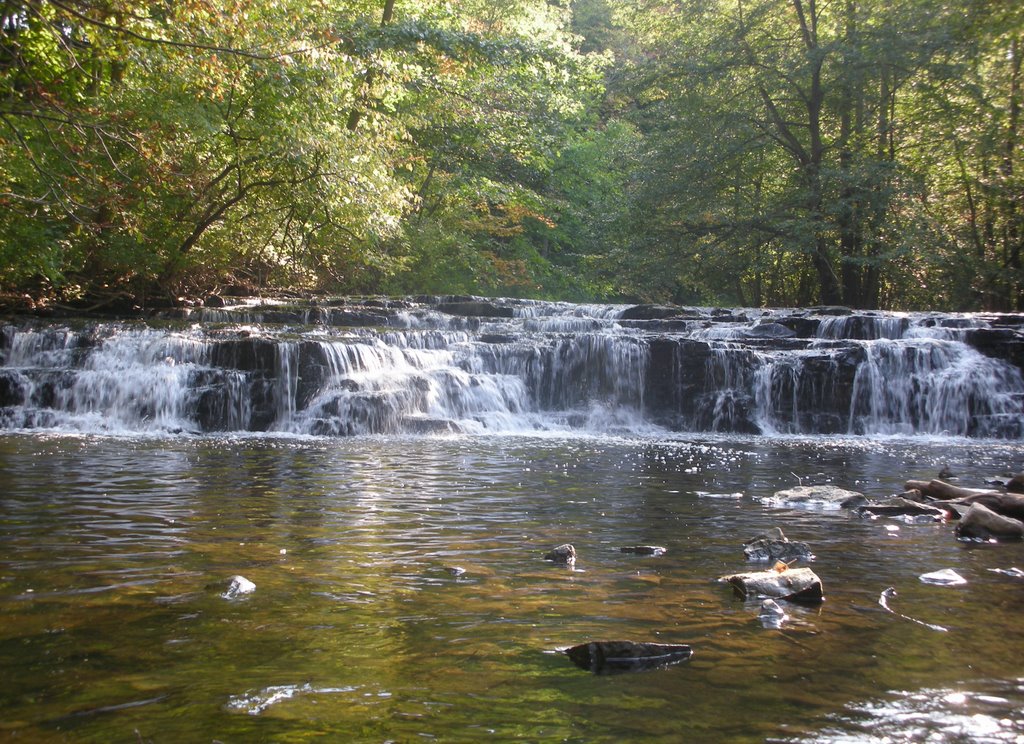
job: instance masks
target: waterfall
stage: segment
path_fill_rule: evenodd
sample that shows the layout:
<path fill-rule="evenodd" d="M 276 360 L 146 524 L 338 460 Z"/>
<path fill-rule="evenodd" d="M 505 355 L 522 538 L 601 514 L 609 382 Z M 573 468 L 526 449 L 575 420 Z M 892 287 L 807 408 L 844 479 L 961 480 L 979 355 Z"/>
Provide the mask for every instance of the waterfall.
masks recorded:
<path fill-rule="evenodd" d="M 422 297 L 364 301 L 347 300 L 315 305 L 247 302 L 216 310 L 181 311 L 147 322 L 42 323 L 38 320 L 10 321 L 0 331 L 0 428 L 123 433 L 197 434 L 219 432 L 268 432 L 322 436 L 561 431 L 636 433 L 674 431 L 769 434 L 921 435 L 1024 439 L 1024 321 L 1016 316 L 883 314 L 818 315 L 812 310 L 733 310 Z"/>

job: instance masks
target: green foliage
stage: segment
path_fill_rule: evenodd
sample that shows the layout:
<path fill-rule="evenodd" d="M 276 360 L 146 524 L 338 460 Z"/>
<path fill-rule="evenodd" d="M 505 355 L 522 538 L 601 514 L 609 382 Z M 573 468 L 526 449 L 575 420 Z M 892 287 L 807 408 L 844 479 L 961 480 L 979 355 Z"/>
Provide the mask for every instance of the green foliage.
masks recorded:
<path fill-rule="evenodd" d="M 246 0 L 140 3 L 128 0 L 9 2 L 0 3 L 0 290 L 64 297 L 173 297 L 241 285 L 252 290 L 286 287 L 352 292 L 444 292 L 766 305 L 836 302 L 866 306 L 1024 309 L 1024 190 L 1021 179 L 1023 12 L 1017 5 L 970 0 L 938 6 L 924 0 L 813 2 L 809 0 L 577 0 L 561 3 L 538 0 Z"/>

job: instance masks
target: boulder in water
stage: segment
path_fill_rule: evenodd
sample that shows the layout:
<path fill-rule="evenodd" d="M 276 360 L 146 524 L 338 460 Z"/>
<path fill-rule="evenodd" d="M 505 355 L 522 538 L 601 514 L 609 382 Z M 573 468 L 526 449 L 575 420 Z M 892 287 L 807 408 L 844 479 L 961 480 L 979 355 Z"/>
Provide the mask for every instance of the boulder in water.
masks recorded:
<path fill-rule="evenodd" d="M 544 555 L 545 560 L 568 565 L 574 565 L 577 557 L 576 551 L 573 545 L 566 543 L 556 547 Z"/>
<path fill-rule="evenodd" d="M 922 582 L 932 584 L 946 586 L 952 586 L 966 584 L 966 580 L 953 569 L 943 569 L 924 574 L 918 577 Z"/>
<path fill-rule="evenodd" d="M 788 563 L 798 559 L 810 560 L 815 557 L 807 544 L 788 540 L 779 528 L 774 528 L 766 533 L 758 536 L 744 543 L 744 553 L 748 561 L 757 562 L 775 562 L 780 561 Z"/>
<path fill-rule="evenodd" d="M 252 593 L 256 590 L 256 585 L 245 577 L 240 575 L 232 576 L 228 589 L 220 596 L 226 599 L 232 599 L 236 597 Z"/>
<path fill-rule="evenodd" d="M 744 598 L 763 597 L 777 599 L 786 599 L 791 601 L 820 602 L 824 599 L 822 583 L 819 577 L 809 568 L 788 569 L 734 574 L 722 577 L 720 581 L 726 582 L 733 586 L 734 590 Z"/>
<path fill-rule="evenodd" d="M 690 645 L 623 641 L 594 641 L 566 648 L 564 652 L 577 666 L 598 674 L 646 670 L 676 664 L 690 659 L 693 653 Z"/>
<path fill-rule="evenodd" d="M 765 503 L 780 506 L 791 506 L 795 505 L 808 506 L 820 506 L 828 508 L 840 508 L 845 506 L 852 500 L 864 499 L 863 494 L 830 485 L 817 485 L 813 486 L 800 486 L 775 492 L 771 499 L 764 499 Z"/>
<path fill-rule="evenodd" d="M 975 539 L 979 540 L 1000 539 L 1024 539 L 1024 522 L 997 513 L 981 503 L 973 503 L 959 521 L 956 530 L 958 538 L 968 540 Z"/>

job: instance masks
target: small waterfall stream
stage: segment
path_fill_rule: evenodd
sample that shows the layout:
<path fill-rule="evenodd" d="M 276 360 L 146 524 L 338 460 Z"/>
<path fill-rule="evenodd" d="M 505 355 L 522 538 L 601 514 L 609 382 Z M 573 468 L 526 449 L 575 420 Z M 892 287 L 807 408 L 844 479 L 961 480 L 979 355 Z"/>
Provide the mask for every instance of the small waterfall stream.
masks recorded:
<path fill-rule="evenodd" d="M 76 322 L 8 321 L 0 333 L 0 428 L 122 433 L 274 432 L 327 435 L 580 431 L 629 434 L 658 430 L 768 434 L 932 435 L 1024 439 L 1024 337 L 1021 317 L 996 315 L 818 314 L 812 310 L 721 310 L 651 306 L 581 305 L 535 301 L 421 297 L 398 300 L 345 301 L 300 306 L 250 301 L 226 308 L 183 311 L 145 321 Z"/>

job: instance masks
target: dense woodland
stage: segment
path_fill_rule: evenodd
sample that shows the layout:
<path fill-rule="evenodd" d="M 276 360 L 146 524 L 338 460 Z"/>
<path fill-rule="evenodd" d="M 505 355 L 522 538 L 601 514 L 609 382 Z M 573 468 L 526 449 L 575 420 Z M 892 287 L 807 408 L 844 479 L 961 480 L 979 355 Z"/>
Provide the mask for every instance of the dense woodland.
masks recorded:
<path fill-rule="evenodd" d="M 1024 310 L 1024 124 L 1021 120 L 1024 4 L 1012 0 L 222 0 L 0 0 L 0 293 L 29 302 L 157 305 L 214 292 L 450 293 L 763 306 L 841 304 L 857 307 Z"/>

